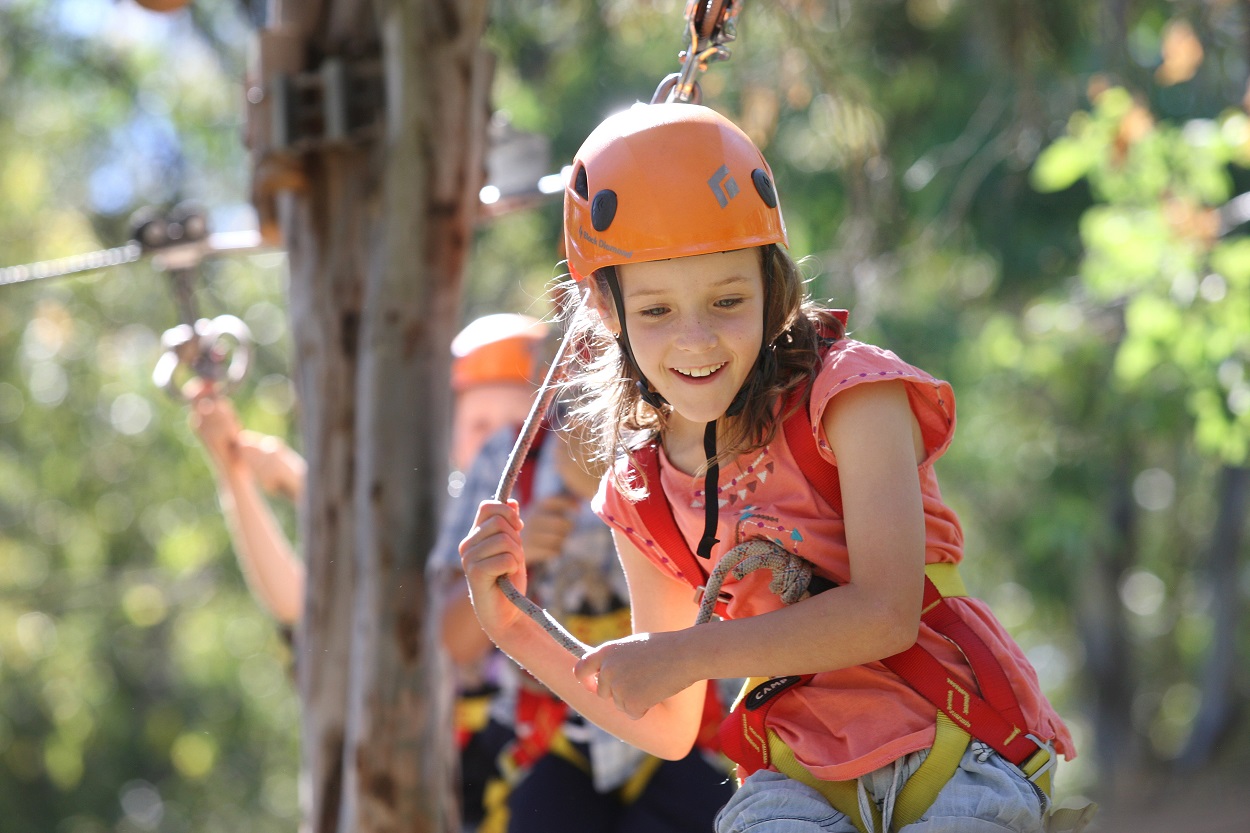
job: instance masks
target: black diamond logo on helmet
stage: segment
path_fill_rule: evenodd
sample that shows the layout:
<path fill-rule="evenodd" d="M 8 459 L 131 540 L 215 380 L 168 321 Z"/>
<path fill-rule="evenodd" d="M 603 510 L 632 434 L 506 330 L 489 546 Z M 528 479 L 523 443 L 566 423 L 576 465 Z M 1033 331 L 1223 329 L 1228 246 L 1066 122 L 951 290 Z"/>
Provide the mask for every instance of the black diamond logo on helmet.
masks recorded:
<path fill-rule="evenodd" d="M 707 182 L 722 209 L 727 207 L 729 201 L 739 194 L 739 187 L 726 166 L 722 165 Z"/>

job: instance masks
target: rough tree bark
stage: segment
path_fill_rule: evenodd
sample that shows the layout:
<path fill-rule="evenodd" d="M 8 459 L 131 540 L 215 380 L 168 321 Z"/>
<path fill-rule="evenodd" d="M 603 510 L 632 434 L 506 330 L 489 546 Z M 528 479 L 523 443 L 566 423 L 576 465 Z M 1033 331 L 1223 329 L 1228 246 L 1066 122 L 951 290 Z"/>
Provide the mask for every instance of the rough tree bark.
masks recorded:
<path fill-rule="evenodd" d="M 442 654 L 433 643 L 434 628 L 426 628 L 425 557 L 434 542 L 441 499 L 445 494 L 450 403 L 449 346 L 457 326 L 459 292 L 483 178 L 490 67 L 479 46 L 487 8 L 485 0 L 379 1 L 376 5 L 382 34 L 387 111 L 381 209 L 366 286 L 357 389 L 358 408 L 356 508 L 358 565 L 342 831 L 450 830 L 455 808 L 449 779 L 453 750 Z"/>
<path fill-rule="evenodd" d="M 302 707 L 302 829 L 311 833 L 370 833 L 453 830 L 458 826 L 452 781 L 454 757 L 450 726 L 450 691 L 428 626 L 424 567 L 445 493 L 450 406 L 449 345 L 458 319 L 459 295 L 482 178 L 491 66 L 480 46 L 488 0 L 316 0 L 299 4 L 271 0 L 268 25 L 297 33 L 307 71 L 329 58 L 381 62 L 385 97 L 382 131 L 370 142 L 316 148 L 300 155 L 302 186 L 278 199 L 280 228 L 291 266 L 290 303 L 303 443 L 310 467 L 299 533 L 308 568 L 305 613 L 296 637 L 297 670 Z"/>

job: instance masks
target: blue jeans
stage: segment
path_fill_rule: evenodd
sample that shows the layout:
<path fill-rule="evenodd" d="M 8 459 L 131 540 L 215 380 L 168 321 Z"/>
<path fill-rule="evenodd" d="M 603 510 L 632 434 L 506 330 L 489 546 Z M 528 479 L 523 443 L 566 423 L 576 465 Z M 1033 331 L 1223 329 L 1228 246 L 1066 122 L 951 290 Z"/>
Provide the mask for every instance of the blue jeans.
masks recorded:
<path fill-rule="evenodd" d="M 909 833 L 1042 833 L 1049 802 L 1045 795 L 1016 768 L 982 743 L 973 741 L 961 760 L 958 769 L 919 821 L 904 828 Z M 857 833 L 849 817 L 836 810 L 815 790 L 776 772 L 760 771 L 749 777 L 717 817 L 715 829 L 719 833 Z M 926 752 L 912 754 L 898 762 L 898 774 L 893 764 L 864 776 L 860 783 L 879 804 L 889 792 L 891 781 L 896 778 L 898 786 L 917 769 Z"/>

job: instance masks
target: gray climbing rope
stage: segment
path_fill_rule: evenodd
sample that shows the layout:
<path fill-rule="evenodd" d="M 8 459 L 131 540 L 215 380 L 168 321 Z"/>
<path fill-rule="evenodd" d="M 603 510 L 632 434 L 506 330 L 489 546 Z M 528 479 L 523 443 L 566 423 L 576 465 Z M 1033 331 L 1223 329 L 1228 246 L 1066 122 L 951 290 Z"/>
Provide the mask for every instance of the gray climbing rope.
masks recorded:
<path fill-rule="evenodd" d="M 720 596 L 720 588 L 731 573 L 738 581 L 754 570 L 767 568 L 773 572 L 773 578 L 769 586 L 770 591 L 779 596 L 784 604 L 790 605 L 804 598 L 807 593 L 812 574 L 811 564 L 795 554 L 786 551 L 777 543 L 763 539 L 750 539 L 734 547 L 720 560 L 709 577 L 702 596 L 700 608 L 695 624 L 702 624 L 710 620 Z"/>

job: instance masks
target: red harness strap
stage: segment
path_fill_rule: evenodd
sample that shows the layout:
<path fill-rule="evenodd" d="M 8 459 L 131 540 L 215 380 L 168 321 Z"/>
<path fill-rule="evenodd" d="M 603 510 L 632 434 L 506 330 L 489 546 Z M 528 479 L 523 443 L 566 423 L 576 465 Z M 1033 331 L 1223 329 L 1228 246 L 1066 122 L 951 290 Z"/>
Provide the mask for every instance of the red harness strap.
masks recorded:
<path fill-rule="evenodd" d="M 926 576 L 922 621 L 958 647 L 966 657 L 980 692 L 964 689 L 929 651 L 918 644 L 882 662 L 962 728 L 1019 766 L 1038 750 L 1039 745 L 1028 736 L 1019 702 L 1003 668 L 987 645 L 943 598 L 936 585 Z M 770 679 L 747 694 L 721 726 L 720 739 L 724 752 L 748 774 L 769 765 L 766 719 L 779 694 L 809 682 L 814 674 Z M 660 489 L 657 449 L 653 443 L 635 454 L 635 468 L 647 477 L 648 496 L 635 505 L 647 534 L 680 571 L 685 580 L 697 589 L 706 583 L 708 571 L 691 550 L 677 526 L 670 505 Z M 814 490 L 841 516 L 842 512 L 839 472 L 820 455 L 813 436 L 806 401 L 782 422 L 789 449 Z M 715 612 L 725 616 L 725 604 L 720 602 Z"/>
<path fill-rule="evenodd" d="M 728 758 L 739 765 L 743 777 L 770 765 L 770 759 L 766 725 L 768 713 L 780 695 L 791 689 L 808 683 L 815 675 L 810 674 L 773 678 L 758 685 L 745 695 L 720 725 L 719 738 L 721 749 Z"/>
<path fill-rule="evenodd" d="M 564 723 L 568 710 L 567 704 L 546 692 L 523 685 L 518 692 L 515 717 L 516 739 L 510 750 L 513 762 L 520 768 L 527 768 L 546 755 L 557 733 Z"/>
<path fill-rule="evenodd" d="M 524 508 L 528 505 L 533 495 L 534 481 L 539 453 L 548 434 L 552 430 L 547 419 L 543 419 L 538 430 L 535 434 L 529 449 L 518 473 L 515 488 L 515 496 L 520 506 Z M 522 426 L 517 426 L 517 434 L 521 434 Z"/>
<path fill-rule="evenodd" d="M 635 505 L 644 526 L 643 533 L 652 537 L 646 543 L 655 545 L 674 565 L 681 572 L 681 577 L 693 587 L 699 589 L 705 585 L 709 574 L 707 567 L 692 551 L 678 527 L 669 502 L 662 495 L 657 444 L 651 443 L 633 454 L 633 468 L 642 474 L 648 487 L 648 496 Z M 716 615 L 723 617 L 727 616 L 726 604 L 719 600 L 715 609 Z M 705 500 L 716 500 L 715 495 L 705 495 Z"/>

